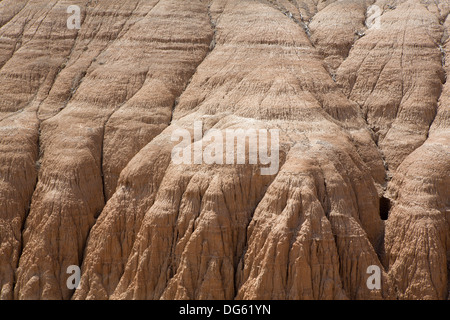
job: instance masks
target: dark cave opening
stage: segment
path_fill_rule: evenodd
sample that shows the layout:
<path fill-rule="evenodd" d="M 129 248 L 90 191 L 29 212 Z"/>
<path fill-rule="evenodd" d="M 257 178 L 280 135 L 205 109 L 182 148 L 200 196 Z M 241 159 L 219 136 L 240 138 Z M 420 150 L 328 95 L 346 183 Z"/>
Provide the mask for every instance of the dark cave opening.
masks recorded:
<path fill-rule="evenodd" d="M 389 215 L 389 213 L 391 206 L 391 200 L 383 196 L 380 199 L 379 205 L 379 209 L 380 217 L 382 220 L 387 220 Z"/>

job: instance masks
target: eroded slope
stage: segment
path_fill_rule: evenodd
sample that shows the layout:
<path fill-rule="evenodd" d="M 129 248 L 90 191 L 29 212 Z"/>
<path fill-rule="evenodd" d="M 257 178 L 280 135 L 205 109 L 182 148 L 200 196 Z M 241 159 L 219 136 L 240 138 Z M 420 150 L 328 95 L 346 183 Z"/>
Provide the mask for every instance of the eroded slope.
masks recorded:
<path fill-rule="evenodd" d="M 448 1 L 331 1 L 145 0 L 109 1 L 0 1 L 0 216 L 0 286 L 2 299 L 234 299 L 393 299 L 448 298 L 449 232 L 449 184 L 448 85 L 446 81 L 450 6 Z M 172 132 L 180 128 L 192 130 L 197 120 L 203 120 L 204 129 L 280 129 L 280 161 L 278 174 L 263 176 L 258 165 L 177 165 L 171 162 Z M 366 288 L 367 266 L 378 265 L 383 270 L 381 291 Z M 82 7 L 82 29 L 68 30 L 66 7 L 74 4 Z M 81 285 L 75 292 L 66 288 L 68 265 L 82 265 Z M 374 4 L 380 8 L 380 28 L 366 29 L 367 9 Z M 387 222 L 380 218 L 380 201 L 389 197 L 392 205 Z"/>

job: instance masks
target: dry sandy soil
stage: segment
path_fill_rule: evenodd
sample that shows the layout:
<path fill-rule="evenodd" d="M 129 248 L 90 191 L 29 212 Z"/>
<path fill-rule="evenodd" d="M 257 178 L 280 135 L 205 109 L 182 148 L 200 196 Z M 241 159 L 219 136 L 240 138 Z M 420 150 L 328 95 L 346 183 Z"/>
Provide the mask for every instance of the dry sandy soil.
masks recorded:
<path fill-rule="evenodd" d="M 450 85 L 445 78 L 450 69 L 450 17 L 450 0 L 31 0 L 0 0 L 0 299 L 449 299 L 450 237 Z M 203 120 L 204 130 L 242 128 L 278 129 L 280 133 L 280 168 L 276 175 L 260 175 L 260 165 L 175 165 L 171 159 L 173 131 L 182 128 L 190 130 L 196 120 Z M 67 288 L 67 266 L 81 266 L 81 283 L 75 291 Z M 67 28 L 67 6 L 81 7 L 81 29 Z M 382 270 L 380 290 L 367 288 L 368 266 L 378 266 Z M 367 28 L 372 4 L 378 7 L 377 25 Z"/>

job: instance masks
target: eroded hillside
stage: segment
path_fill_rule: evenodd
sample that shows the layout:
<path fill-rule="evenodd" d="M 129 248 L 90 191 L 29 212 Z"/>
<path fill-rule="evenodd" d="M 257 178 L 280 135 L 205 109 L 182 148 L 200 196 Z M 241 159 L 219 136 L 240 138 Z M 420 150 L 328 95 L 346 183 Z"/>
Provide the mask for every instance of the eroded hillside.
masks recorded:
<path fill-rule="evenodd" d="M 0 9 L 0 299 L 448 299 L 450 287 L 450 85 L 445 81 L 449 70 L 450 0 L 125 0 L 1 0 Z M 176 164 L 172 161 L 173 133 L 181 129 L 192 130 L 201 119 L 204 131 L 247 128 L 279 130 L 280 164 L 276 174 L 262 176 L 259 164 Z M 369 289 L 366 283 L 368 266 L 378 266 L 382 271 L 382 289 Z M 81 266 L 81 284 L 75 291 L 67 288 L 67 266 Z M 67 28 L 68 6 L 81 7 L 81 29 Z M 369 25 L 374 13 L 376 25 Z"/>

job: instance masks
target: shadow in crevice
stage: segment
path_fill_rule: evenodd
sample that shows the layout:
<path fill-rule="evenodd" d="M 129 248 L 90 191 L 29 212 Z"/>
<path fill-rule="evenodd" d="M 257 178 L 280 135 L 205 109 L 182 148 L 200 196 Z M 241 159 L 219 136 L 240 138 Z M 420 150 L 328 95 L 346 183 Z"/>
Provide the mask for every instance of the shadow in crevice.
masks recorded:
<path fill-rule="evenodd" d="M 381 263 L 386 271 L 387 271 L 388 267 L 388 263 L 385 250 L 385 223 L 387 219 L 388 221 L 390 211 L 392 206 L 391 201 L 390 199 L 384 196 L 381 196 L 379 200 L 379 213 L 380 217 L 383 222 L 383 228 L 382 233 L 381 233 L 376 247 L 375 250 Z"/>
<path fill-rule="evenodd" d="M 389 214 L 389 212 L 391 208 L 391 203 L 390 199 L 386 198 L 387 197 L 382 196 L 379 201 L 379 210 L 380 218 L 385 221 L 386 220 L 388 220 Z"/>

